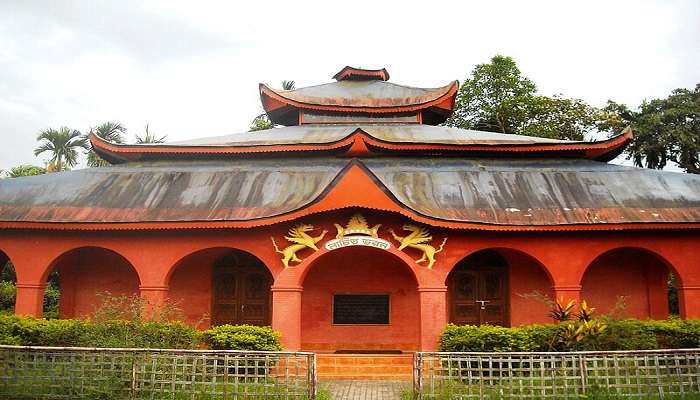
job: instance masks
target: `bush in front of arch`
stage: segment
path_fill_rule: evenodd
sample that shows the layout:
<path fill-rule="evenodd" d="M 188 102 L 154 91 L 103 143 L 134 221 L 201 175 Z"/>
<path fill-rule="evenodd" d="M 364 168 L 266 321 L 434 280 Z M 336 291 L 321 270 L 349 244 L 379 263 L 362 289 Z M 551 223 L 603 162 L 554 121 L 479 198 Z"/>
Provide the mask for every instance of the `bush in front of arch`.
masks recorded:
<path fill-rule="evenodd" d="M 584 339 L 577 343 L 561 341 L 562 332 L 568 325 L 562 324 L 528 325 L 510 328 L 485 325 L 477 326 L 467 325 L 459 326 L 451 324 L 446 327 L 439 339 L 439 350 L 449 352 L 482 352 L 535 351 L 621 350 L 700 348 L 700 320 L 682 320 L 674 318 L 666 320 L 639 320 L 633 319 L 615 320 L 607 318 L 601 318 L 607 328 L 594 337 Z"/>
<path fill-rule="evenodd" d="M 219 325 L 204 332 L 204 336 L 207 343 L 212 349 L 229 350 L 271 351 L 281 351 L 280 334 L 269 327 L 265 326 L 239 325 Z"/>

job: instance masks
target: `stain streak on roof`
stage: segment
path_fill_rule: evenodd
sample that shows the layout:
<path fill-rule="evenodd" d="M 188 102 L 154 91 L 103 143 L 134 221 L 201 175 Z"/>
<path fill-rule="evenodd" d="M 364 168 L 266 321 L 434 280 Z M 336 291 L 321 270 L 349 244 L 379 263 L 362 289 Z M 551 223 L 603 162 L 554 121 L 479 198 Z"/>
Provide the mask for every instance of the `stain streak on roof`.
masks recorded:
<path fill-rule="evenodd" d="M 399 157 L 359 160 L 402 206 L 430 218 L 457 222 L 515 226 L 543 226 L 589 224 L 663 223 L 697 223 L 700 219 L 700 176 L 620 166 L 585 160 L 505 159 L 434 159 Z M 82 223 L 178 222 L 195 221 L 237 221 L 263 219 L 302 209 L 321 198 L 343 168 L 354 161 L 334 158 L 288 158 L 250 161 L 146 162 L 99 168 L 94 168 L 22 178 L 0 180 L 0 221 L 23 222 Z"/>

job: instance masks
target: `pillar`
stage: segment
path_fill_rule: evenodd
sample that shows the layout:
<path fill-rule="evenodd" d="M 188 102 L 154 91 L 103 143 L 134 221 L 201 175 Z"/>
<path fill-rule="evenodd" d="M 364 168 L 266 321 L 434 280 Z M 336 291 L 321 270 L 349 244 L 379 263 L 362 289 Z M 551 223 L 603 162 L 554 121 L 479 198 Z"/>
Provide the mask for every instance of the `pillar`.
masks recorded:
<path fill-rule="evenodd" d="M 418 287 L 420 303 L 420 351 L 435 351 L 438 346 L 438 339 L 448 322 L 447 299 L 447 286 L 439 287 Z"/>
<path fill-rule="evenodd" d="M 162 317 L 161 313 L 163 305 L 167 302 L 167 299 L 169 290 L 169 286 L 139 286 L 140 294 L 141 299 L 144 301 L 144 317 L 148 319 Z"/>
<path fill-rule="evenodd" d="M 33 316 L 38 318 L 42 316 L 43 312 L 44 293 L 47 285 L 46 283 L 25 283 L 17 282 L 16 287 L 16 293 L 15 314 Z"/>
<path fill-rule="evenodd" d="M 272 328 L 281 333 L 281 340 L 283 348 L 288 351 L 297 351 L 301 349 L 301 311 L 302 287 L 273 287 L 271 288 L 272 296 Z"/>
<path fill-rule="evenodd" d="M 680 315 L 682 319 L 696 319 L 700 318 L 700 284 L 681 284 L 678 288 Z"/>

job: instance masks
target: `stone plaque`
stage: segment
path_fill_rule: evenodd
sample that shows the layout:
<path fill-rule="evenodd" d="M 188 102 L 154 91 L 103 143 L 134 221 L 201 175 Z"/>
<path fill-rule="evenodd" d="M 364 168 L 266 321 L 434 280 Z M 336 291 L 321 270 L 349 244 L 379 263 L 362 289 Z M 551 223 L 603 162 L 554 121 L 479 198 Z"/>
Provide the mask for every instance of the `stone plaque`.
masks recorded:
<path fill-rule="evenodd" d="M 390 296 L 387 294 L 335 294 L 333 304 L 333 324 L 389 324 Z"/>

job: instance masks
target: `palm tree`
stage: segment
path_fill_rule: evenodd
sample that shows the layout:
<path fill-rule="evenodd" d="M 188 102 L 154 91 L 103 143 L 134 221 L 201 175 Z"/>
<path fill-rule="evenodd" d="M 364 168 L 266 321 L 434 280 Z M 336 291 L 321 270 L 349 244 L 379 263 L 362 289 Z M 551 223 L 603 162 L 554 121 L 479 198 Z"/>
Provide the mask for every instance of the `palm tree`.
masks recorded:
<path fill-rule="evenodd" d="M 160 137 L 155 136 L 157 135 L 149 133 L 149 126 L 150 125 L 146 124 L 145 129 L 145 135 L 142 137 L 137 134 L 136 137 L 136 144 L 141 144 L 162 143 L 166 141 L 167 135 Z"/>
<path fill-rule="evenodd" d="M 287 90 L 294 90 L 295 88 L 295 81 L 282 80 L 282 89 Z"/>
<path fill-rule="evenodd" d="M 120 123 L 115 121 L 111 121 L 102 124 L 90 129 L 90 133 L 95 134 L 105 140 L 114 143 L 125 143 L 124 135 L 126 132 L 126 128 Z M 91 167 L 100 167 L 107 166 L 110 164 L 97 155 L 90 144 L 87 154 L 87 165 Z M 86 143 L 90 143 L 89 142 L 86 137 Z"/>
<path fill-rule="evenodd" d="M 47 171 L 52 172 L 65 170 L 69 169 L 77 164 L 79 154 L 78 149 L 87 149 L 88 145 L 85 139 L 78 130 L 70 129 L 66 127 L 62 127 L 57 130 L 50 128 L 42 131 L 38 134 L 37 139 L 41 143 L 34 151 L 35 156 L 49 151 L 51 157 L 47 167 Z"/>

